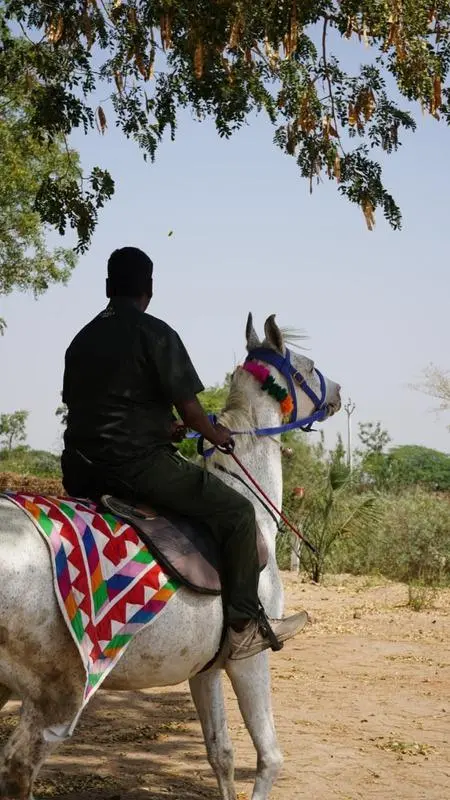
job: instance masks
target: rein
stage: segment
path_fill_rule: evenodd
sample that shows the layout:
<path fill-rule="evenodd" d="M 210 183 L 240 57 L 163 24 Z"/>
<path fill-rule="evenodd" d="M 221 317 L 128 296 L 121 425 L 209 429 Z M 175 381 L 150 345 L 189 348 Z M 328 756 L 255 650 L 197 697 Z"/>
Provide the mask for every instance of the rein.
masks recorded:
<path fill-rule="evenodd" d="M 278 509 L 255 479 L 242 463 L 232 450 L 224 449 L 223 451 L 230 455 L 248 479 L 255 487 L 269 506 L 280 518 L 284 523 L 298 538 L 302 540 L 307 547 L 315 554 L 317 554 L 317 549 L 304 537 L 296 526 L 291 523 L 281 510 Z"/>

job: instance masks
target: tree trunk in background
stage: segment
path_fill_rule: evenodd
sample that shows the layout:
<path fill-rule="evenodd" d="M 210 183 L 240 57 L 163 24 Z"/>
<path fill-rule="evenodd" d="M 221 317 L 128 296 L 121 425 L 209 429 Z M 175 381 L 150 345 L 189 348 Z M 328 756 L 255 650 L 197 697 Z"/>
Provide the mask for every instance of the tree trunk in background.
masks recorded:
<path fill-rule="evenodd" d="M 300 563 L 301 543 L 295 534 L 291 534 L 291 554 L 290 569 L 298 574 L 300 571 Z"/>

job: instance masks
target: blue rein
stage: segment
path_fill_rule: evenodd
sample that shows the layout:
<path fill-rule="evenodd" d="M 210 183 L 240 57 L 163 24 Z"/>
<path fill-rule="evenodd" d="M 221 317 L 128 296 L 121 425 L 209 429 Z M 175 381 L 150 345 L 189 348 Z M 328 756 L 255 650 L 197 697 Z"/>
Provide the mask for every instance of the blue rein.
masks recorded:
<path fill-rule="evenodd" d="M 276 427 L 260 428 L 245 430 L 234 430 L 230 433 L 234 435 L 275 436 L 296 429 L 300 429 L 307 432 L 311 431 L 313 424 L 324 420 L 328 413 L 328 407 L 326 403 L 326 385 L 324 377 L 318 369 L 314 369 L 320 381 L 320 397 L 310 388 L 302 374 L 292 366 L 289 349 L 284 356 L 269 348 L 256 348 L 248 354 L 246 361 L 255 360 L 262 361 L 276 368 L 285 378 L 288 385 L 288 389 L 293 401 L 293 410 L 289 422 Z M 298 407 L 294 381 L 311 400 L 315 409 L 313 413 L 305 418 L 297 419 Z M 191 431 L 186 438 L 200 438 L 199 434 Z M 209 415 L 212 422 L 216 422 L 215 415 Z"/>

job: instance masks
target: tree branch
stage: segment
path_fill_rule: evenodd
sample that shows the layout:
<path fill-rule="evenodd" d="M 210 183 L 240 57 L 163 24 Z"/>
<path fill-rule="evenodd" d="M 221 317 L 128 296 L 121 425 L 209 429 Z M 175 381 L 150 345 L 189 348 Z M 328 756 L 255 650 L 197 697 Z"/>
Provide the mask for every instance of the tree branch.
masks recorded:
<path fill-rule="evenodd" d="M 345 157 L 346 154 L 344 149 L 339 131 L 339 129 L 336 112 L 334 97 L 331 80 L 329 73 L 326 44 L 327 39 L 328 17 L 325 17 L 323 25 L 322 38 L 322 55 L 325 75 L 328 88 L 328 95 L 331 105 L 331 111 L 337 136 L 342 153 Z"/>

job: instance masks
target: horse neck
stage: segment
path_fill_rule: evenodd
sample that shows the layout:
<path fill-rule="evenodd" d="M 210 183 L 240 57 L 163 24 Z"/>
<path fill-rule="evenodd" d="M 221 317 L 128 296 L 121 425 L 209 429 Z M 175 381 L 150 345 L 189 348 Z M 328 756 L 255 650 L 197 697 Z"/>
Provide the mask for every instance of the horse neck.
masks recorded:
<path fill-rule="evenodd" d="M 281 508 L 283 487 L 282 474 L 281 451 L 279 437 L 237 435 L 235 439 L 236 445 L 236 454 L 251 474 L 277 507 Z M 250 375 L 242 372 L 238 377 L 242 406 L 245 406 L 246 419 L 239 418 L 240 414 L 233 414 L 233 410 L 225 413 L 222 421 L 234 430 L 253 428 L 277 427 L 281 423 L 279 404 L 265 392 L 261 391 L 261 385 Z M 233 387 L 230 394 L 232 398 Z"/>

